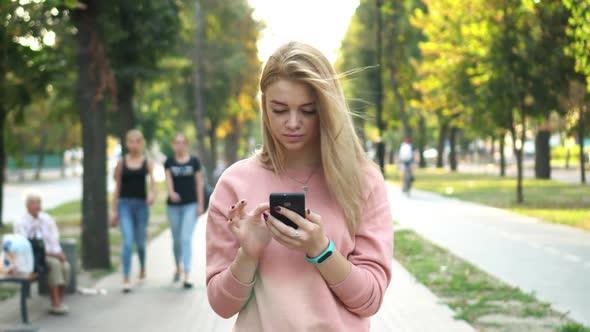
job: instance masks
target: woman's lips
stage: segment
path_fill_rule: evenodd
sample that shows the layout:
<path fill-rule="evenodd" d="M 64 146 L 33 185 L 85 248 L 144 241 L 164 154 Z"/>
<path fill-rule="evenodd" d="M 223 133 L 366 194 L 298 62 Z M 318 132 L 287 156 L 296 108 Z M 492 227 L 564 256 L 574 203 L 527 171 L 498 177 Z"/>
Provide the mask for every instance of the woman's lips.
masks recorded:
<path fill-rule="evenodd" d="M 288 142 L 292 143 L 300 141 L 303 139 L 304 135 L 298 135 L 288 134 L 284 136 L 286 137 Z"/>

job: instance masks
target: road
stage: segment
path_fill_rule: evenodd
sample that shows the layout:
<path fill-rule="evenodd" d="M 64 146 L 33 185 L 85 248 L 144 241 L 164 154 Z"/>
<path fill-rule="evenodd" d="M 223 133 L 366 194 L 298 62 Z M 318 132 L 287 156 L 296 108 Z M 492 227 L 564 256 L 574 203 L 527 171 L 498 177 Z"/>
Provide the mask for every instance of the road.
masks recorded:
<path fill-rule="evenodd" d="M 12 183 L 5 184 L 3 191 L 4 196 L 2 220 L 9 223 L 19 219 L 26 211 L 24 199 L 28 191 L 32 190 L 41 194 L 43 202 L 43 209 L 49 209 L 69 201 L 80 199 L 82 191 L 81 177 L 72 177 L 70 178 L 60 179 L 26 183 L 22 184 Z"/>
<path fill-rule="evenodd" d="M 432 193 L 414 191 L 409 199 L 397 187 L 390 185 L 390 193 L 392 202 L 394 219 L 404 226 L 413 229 L 425 237 L 500 279 L 527 292 L 535 292 L 539 299 L 551 303 L 557 310 L 570 313 L 570 318 L 590 326 L 590 245 L 590 233 L 565 226 L 543 223 L 533 218 L 522 216 L 503 210 L 443 197 Z"/>

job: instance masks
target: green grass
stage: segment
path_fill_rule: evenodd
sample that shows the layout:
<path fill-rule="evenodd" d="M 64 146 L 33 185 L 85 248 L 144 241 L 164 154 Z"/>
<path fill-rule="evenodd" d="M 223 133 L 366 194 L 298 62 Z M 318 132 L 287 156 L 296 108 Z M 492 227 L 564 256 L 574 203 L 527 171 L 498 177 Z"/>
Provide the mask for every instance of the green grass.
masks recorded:
<path fill-rule="evenodd" d="M 17 285 L 7 284 L 1 284 L 0 287 L 0 301 L 2 301 L 8 299 L 12 297 L 19 291 L 19 287 Z"/>
<path fill-rule="evenodd" d="M 549 304 L 538 301 L 533 294 L 529 294 L 505 284 L 443 249 L 424 239 L 411 230 L 400 230 L 395 232 L 395 257 L 416 279 L 427 287 L 455 311 L 457 319 L 462 319 L 473 325 L 476 329 L 484 331 L 551 331 L 574 323 L 562 314 L 552 310 Z"/>
<path fill-rule="evenodd" d="M 516 180 L 512 178 L 503 178 L 491 175 L 456 173 L 438 169 L 418 169 L 415 174 L 416 180 L 413 184 L 415 188 L 434 192 L 447 196 L 510 210 L 517 213 L 538 218 L 548 222 L 568 225 L 590 231 L 590 186 L 586 185 L 565 183 L 548 180 L 527 179 L 523 180 L 524 203 L 520 204 L 516 203 Z M 388 178 L 395 181 L 399 182 L 399 170 L 391 166 L 388 170 Z"/>
<path fill-rule="evenodd" d="M 588 328 L 576 323 L 571 323 L 564 325 L 557 329 L 556 332 L 590 332 L 590 328 Z"/>
<path fill-rule="evenodd" d="M 48 209 L 46 212 L 51 215 L 55 218 L 59 218 L 61 216 L 79 215 L 81 210 L 81 201 L 79 200 L 74 200 L 76 201 L 71 201 L 60 205 L 51 209 Z"/>

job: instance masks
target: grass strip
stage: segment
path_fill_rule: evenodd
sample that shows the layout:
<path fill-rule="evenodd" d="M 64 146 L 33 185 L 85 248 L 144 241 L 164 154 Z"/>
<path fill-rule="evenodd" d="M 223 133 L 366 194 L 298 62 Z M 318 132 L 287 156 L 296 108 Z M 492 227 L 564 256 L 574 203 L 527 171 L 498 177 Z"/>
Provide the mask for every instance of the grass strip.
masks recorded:
<path fill-rule="evenodd" d="M 465 320 L 478 330 L 483 331 L 507 331 L 512 332 L 529 331 L 550 332 L 554 331 L 563 332 L 590 332 L 587 328 L 577 324 L 563 314 L 553 310 L 549 304 L 537 300 L 533 294 L 526 293 L 517 288 L 511 287 L 420 236 L 411 230 L 403 229 L 395 232 L 395 257 L 418 281 L 426 286 L 446 304 L 455 311 L 457 319 Z"/>
<path fill-rule="evenodd" d="M 516 202 L 516 180 L 512 178 L 504 178 L 492 175 L 478 174 L 455 173 L 441 169 L 416 169 L 414 187 L 418 189 L 434 192 L 446 196 L 509 210 L 513 212 L 537 218 L 547 222 L 567 225 L 590 231 L 590 186 L 586 185 L 559 182 L 550 180 L 528 179 L 523 180 L 524 203 L 520 204 Z M 391 166 L 387 170 L 387 178 L 399 184 L 400 176 L 398 168 Z"/>

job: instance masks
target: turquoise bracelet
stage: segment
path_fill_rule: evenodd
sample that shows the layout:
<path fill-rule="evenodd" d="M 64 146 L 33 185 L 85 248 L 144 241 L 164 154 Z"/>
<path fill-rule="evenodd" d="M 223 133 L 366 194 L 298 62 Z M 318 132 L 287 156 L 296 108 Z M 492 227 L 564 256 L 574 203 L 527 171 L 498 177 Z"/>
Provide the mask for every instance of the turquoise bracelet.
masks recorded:
<path fill-rule="evenodd" d="M 334 251 L 334 244 L 332 240 L 329 240 L 329 244 L 327 248 L 321 253 L 317 256 L 313 258 L 311 258 L 306 255 L 305 254 L 305 259 L 309 262 L 314 264 L 319 265 L 323 263 L 330 257 L 331 257 Z"/>

